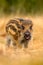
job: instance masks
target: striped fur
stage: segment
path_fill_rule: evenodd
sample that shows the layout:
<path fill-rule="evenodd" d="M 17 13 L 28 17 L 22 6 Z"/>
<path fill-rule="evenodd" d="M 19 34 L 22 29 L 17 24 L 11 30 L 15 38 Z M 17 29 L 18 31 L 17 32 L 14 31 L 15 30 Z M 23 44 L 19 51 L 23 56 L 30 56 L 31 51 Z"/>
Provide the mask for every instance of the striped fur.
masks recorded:
<path fill-rule="evenodd" d="M 21 47 L 21 43 L 24 43 L 25 48 L 26 47 L 28 43 L 27 43 L 29 40 L 28 41 L 24 39 L 24 34 L 27 30 L 31 33 L 28 33 L 31 34 L 32 27 L 33 25 L 31 20 L 27 20 L 20 18 L 15 18 L 13 21 L 13 19 L 8 22 L 6 26 L 7 39 L 7 45 L 10 46 L 12 40 L 13 47 L 14 46 L 19 46 L 19 43 Z M 31 36 L 32 35 L 30 35 L 30 36 Z"/>

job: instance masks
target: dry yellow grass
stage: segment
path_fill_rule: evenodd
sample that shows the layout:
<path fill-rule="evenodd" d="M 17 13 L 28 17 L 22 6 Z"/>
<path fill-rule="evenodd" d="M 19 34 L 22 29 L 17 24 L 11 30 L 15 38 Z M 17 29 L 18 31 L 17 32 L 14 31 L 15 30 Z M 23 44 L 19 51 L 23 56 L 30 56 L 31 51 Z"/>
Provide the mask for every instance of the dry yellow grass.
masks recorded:
<path fill-rule="evenodd" d="M 0 18 L 0 65 L 43 65 L 43 16 L 39 16 L 33 17 L 29 16 L 31 17 L 24 17 L 26 18 L 30 18 L 33 22 L 33 28 L 32 39 L 29 44 L 28 49 L 22 50 L 24 49 L 20 49 L 14 50 L 11 46 L 10 48 L 6 48 L 5 44 L 6 46 L 6 38 L 5 34 L 6 34 L 5 30 L 5 26 L 8 20 L 15 17 L 12 16 L 10 17 L 6 17 Z M 3 36 L 4 37 L 1 36 L 2 34 Z"/>

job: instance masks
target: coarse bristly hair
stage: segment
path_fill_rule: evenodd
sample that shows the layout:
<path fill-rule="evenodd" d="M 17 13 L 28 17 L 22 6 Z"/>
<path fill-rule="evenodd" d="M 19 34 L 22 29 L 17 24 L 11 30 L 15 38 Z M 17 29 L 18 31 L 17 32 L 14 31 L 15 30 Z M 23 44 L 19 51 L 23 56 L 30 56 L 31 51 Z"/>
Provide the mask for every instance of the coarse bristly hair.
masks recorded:
<path fill-rule="evenodd" d="M 15 47 L 19 46 L 22 47 L 23 45 L 26 49 L 28 47 L 28 43 L 31 38 L 32 28 L 33 24 L 31 20 L 24 19 L 20 18 L 15 18 L 13 21 L 13 19 L 8 22 L 6 26 L 6 30 L 7 38 L 7 45 L 10 46 L 12 40 L 12 42 L 13 46 L 17 46 Z M 25 33 L 26 33 L 26 34 L 25 35 Z"/>

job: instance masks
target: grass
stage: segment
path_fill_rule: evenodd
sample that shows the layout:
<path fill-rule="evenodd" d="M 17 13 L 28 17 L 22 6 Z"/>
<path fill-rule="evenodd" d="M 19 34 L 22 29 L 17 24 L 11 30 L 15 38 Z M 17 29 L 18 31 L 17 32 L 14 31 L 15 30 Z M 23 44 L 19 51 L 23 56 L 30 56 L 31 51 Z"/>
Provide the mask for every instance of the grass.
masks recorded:
<path fill-rule="evenodd" d="M 25 52 L 20 49 L 17 49 L 17 51 L 15 51 L 15 50 L 13 51 L 13 49 L 10 48 L 5 51 L 5 54 L 0 54 L 0 65 L 43 65 L 43 16 L 37 16 L 37 17 L 28 17 L 29 18 L 33 21 L 33 34 L 32 35 L 33 35 L 33 39 L 32 42 L 29 43 L 29 48 Z M 6 37 L 2 37 L 2 36 L 0 36 L 0 51 L 1 51 L 1 48 L 3 50 L 4 49 L 3 46 L 4 44 L 6 44 L 5 39 Z M 4 18 L 0 20 L 4 20 L 2 21 L 2 24 L 3 22 L 7 23 L 7 20 L 8 20 L 10 19 L 13 18 L 12 16 L 11 18 Z M 0 29 L 0 32 L 4 33 L 4 26 L 3 29 Z M 27 18 L 27 17 L 26 18 Z M 6 22 L 5 21 L 6 21 Z M 1 23 L 0 24 L 1 24 Z M 5 26 L 5 25 L 4 25 Z M 1 28 L 2 28 L 2 27 Z M 3 32 L 2 31 L 3 31 Z"/>

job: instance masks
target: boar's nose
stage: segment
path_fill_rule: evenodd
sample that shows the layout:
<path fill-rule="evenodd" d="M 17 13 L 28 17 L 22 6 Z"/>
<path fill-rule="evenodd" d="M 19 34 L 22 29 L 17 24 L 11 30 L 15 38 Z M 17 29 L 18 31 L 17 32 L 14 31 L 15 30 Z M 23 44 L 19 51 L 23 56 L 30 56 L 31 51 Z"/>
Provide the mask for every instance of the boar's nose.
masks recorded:
<path fill-rule="evenodd" d="M 24 34 L 27 36 L 31 35 L 29 34 L 31 33 L 27 30 Z"/>

